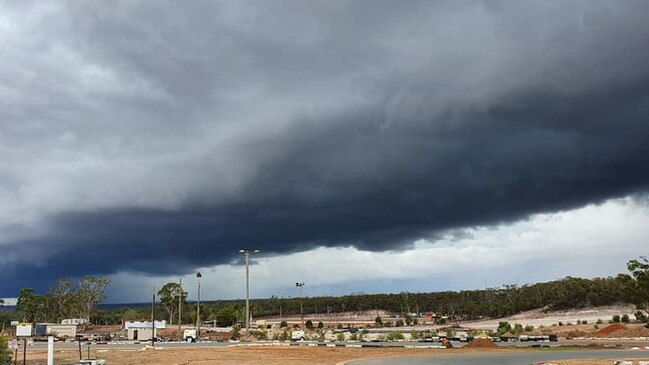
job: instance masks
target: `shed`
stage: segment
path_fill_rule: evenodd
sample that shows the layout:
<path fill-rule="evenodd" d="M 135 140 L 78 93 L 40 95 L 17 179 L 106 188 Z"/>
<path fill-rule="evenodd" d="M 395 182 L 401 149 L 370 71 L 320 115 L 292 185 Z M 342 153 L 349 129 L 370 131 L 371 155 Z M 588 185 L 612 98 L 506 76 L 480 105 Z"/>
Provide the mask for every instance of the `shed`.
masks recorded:
<path fill-rule="evenodd" d="M 150 340 L 151 338 L 156 336 L 157 332 L 155 329 L 153 330 L 150 328 L 129 328 L 127 331 L 127 338 L 130 340 Z"/>

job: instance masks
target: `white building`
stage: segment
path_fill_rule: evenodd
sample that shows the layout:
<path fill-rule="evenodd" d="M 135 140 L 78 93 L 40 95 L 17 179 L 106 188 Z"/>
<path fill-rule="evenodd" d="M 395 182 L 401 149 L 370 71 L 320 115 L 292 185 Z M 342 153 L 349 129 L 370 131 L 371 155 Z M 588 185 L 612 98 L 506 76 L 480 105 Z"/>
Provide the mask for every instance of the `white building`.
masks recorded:
<path fill-rule="evenodd" d="M 88 320 L 84 318 L 70 318 L 68 319 L 63 319 L 61 322 L 61 324 L 69 324 L 80 325 L 88 323 Z"/>
<path fill-rule="evenodd" d="M 123 324 L 123 329 L 129 330 L 130 329 L 151 329 L 152 326 L 151 321 L 124 321 Z M 154 325 L 156 329 L 165 329 L 166 327 L 166 320 L 162 320 L 160 321 L 155 321 Z"/>
<path fill-rule="evenodd" d="M 156 336 L 157 331 L 154 328 L 153 335 L 152 337 L 152 329 L 151 327 L 147 328 L 139 328 L 135 327 L 137 328 L 128 328 L 127 331 L 127 338 L 130 340 L 138 340 L 143 341 L 150 340 L 151 338 Z"/>

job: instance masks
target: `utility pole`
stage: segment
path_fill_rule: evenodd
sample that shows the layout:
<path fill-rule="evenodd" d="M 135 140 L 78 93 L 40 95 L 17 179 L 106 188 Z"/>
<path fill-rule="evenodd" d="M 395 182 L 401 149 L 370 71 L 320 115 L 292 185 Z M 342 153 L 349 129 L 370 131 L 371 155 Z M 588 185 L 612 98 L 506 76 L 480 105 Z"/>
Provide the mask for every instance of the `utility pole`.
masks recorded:
<path fill-rule="evenodd" d="M 196 324 L 197 330 L 197 336 L 196 340 L 198 341 L 200 338 L 200 328 L 201 324 L 200 313 L 200 280 L 202 276 L 201 272 L 197 270 L 197 275 L 196 273 L 198 287 L 197 296 L 197 300 L 198 304 L 197 309 L 197 326 Z"/>
<path fill-rule="evenodd" d="M 240 249 L 239 252 L 243 254 L 245 259 L 246 273 L 246 308 L 245 315 L 246 313 L 245 324 L 245 339 L 248 340 L 249 332 L 249 328 L 250 324 L 249 323 L 250 319 L 249 300 L 249 257 L 251 253 L 257 253 L 260 251 L 256 249 Z"/>
<path fill-rule="evenodd" d="M 303 330 L 305 329 L 304 325 L 304 317 L 303 306 L 302 289 L 305 284 L 304 282 L 296 282 L 295 284 L 298 289 L 299 293 L 300 303 L 301 323 L 302 327 L 300 328 Z"/>
<path fill-rule="evenodd" d="M 151 347 L 155 346 L 154 342 L 155 334 L 155 311 L 154 313 L 155 305 L 155 286 L 153 289 L 152 303 L 151 312 L 151 321 L 152 325 L 151 330 L 152 328 L 151 341 Z"/>
<path fill-rule="evenodd" d="M 182 278 L 179 278 L 179 285 L 180 289 L 178 303 L 178 327 L 180 334 L 181 338 L 183 336 L 182 331 L 181 325 L 182 319 L 182 298 L 183 294 L 182 283 Z"/>

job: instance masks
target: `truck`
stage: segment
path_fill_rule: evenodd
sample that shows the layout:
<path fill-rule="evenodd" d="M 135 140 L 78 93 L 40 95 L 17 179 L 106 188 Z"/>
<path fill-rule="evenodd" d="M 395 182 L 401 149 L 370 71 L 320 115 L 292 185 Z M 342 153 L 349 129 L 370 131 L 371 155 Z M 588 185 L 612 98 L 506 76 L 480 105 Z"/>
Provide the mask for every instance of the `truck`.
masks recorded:
<path fill-rule="evenodd" d="M 185 329 L 183 333 L 183 340 L 187 342 L 196 342 L 198 338 L 197 330 L 195 329 Z"/>
<path fill-rule="evenodd" d="M 303 341 L 305 338 L 305 332 L 301 330 L 296 330 L 291 332 L 291 340 L 294 341 Z"/>

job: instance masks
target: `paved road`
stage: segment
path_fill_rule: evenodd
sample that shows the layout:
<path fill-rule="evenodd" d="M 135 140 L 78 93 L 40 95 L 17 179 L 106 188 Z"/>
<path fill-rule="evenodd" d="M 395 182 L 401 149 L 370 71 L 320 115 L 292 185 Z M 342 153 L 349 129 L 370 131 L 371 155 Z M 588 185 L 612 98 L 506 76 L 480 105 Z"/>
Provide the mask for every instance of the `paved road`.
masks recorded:
<path fill-rule="evenodd" d="M 219 347 L 235 345 L 237 343 L 227 342 L 203 342 L 197 343 L 175 342 L 158 342 L 155 347 L 167 347 L 171 348 L 188 347 Z M 386 342 L 382 343 L 372 342 L 365 343 L 353 342 L 336 342 L 337 345 L 358 345 L 384 347 L 395 346 L 421 346 L 425 347 L 433 345 L 442 346 L 438 343 L 416 342 Z M 529 347 L 533 345 L 551 346 L 551 347 L 571 345 L 587 345 L 596 341 L 582 340 L 570 340 L 561 342 L 543 343 L 526 342 L 516 343 L 496 343 L 503 346 Z M 105 344 L 92 343 L 91 350 L 108 349 L 138 349 L 150 344 L 150 342 L 142 342 L 138 344 L 123 342 L 109 342 Z M 601 345 L 616 346 L 622 345 L 625 347 L 640 346 L 649 346 L 649 341 L 631 341 L 601 340 L 595 342 Z M 55 349 L 74 349 L 78 348 L 77 342 L 55 342 Z M 46 349 L 47 342 L 34 342 L 33 345 L 28 346 L 28 350 L 41 350 Z M 462 347 L 467 343 L 452 342 L 454 347 Z M 306 346 L 309 342 L 292 343 L 292 344 Z M 87 342 L 82 342 L 82 349 L 87 350 Z M 275 342 L 268 341 L 265 343 L 271 345 Z M 253 342 L 253 344 L 262 344 L 265 342 Z M 326 343 L 331 345 L 334 343 Z"/>
<path fill-rule="evenodd" d="M 589 359 L 587 358 L 606 359 L 643 358 L 649 358 L 649 352 L 645 351 L 621 350 L 563 350 L 559 351 L 547 350 L 534 351 L 503 353 L 493 353 L 450 355 L 445 354 L 441 355 L 417 357 L 404 357 L 353 361 L 349 365 L 528 365 L 536 362 L 545 361 L 573 359 Z"/>

